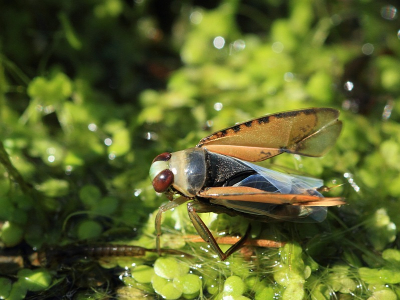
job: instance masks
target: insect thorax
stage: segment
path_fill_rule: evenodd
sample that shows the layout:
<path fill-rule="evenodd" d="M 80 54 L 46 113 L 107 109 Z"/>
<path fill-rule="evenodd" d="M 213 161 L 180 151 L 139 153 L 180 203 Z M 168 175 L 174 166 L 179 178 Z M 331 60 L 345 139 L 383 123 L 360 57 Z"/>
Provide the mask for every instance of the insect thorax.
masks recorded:
<path fill-rule="evenodd" d="M 187 197 L 192 197 L 196 196 L 197 192 L 201 190 L 204 185 L 206 177 L 206 173 L 205 150 L 201 148 L 191 148 L 186 150 L 175 152 L 171 154 L 170 165 L 170 169 L 174 174 L 174 179 L 173 188 L 182 194 Z"/>
<path fill-rule="evenodd" d="M 207 151 L 206 152 L 205 158 L 206 156 L 207 175 L 205 183 L 205 186 L 210 187 L 227 186 L 231 186 L 245 178 L 250 175 L 256 172 L 251 168 L 239 160 L 232 157 L 227 156 Z"/>

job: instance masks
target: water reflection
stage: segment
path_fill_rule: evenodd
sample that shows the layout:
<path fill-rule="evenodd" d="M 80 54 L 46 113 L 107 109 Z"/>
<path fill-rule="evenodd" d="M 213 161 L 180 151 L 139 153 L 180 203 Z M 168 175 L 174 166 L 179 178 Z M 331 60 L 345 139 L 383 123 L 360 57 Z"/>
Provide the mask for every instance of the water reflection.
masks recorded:
<path fill-rule="evenodd" d="M 97 131 L 97 125 L 93 123 L 91 123 L 88 125 L 88 129 L 93 132 Z"/>
<path fill-rule="evenodd" d="M 294 77 L 294 74 L 290 72 L 286 72 L 284 75 L 284 79 L 286 82 L 290 82 L 293 81 Z"/>
<path fill-rule="evenodd" d="M 66 175 L 70 175 L 72 173 L 73 169 L 74 168 L 70 165 L 67 165 L 65 168 L 65 173 Z"/>
<path fill-rule="evenodd" d="M 374 47 L 371 43 L 367 43 L 362 46 L 362 50 L 363 54 L 367 55 L 371 55 L 374 51 Z"/>
<path fill-rule="evenodd" d="M 112 139 L 111 138 L 107 138 L 104 140 L 104 144 L 107 146 L 110 146 L 112 143 Z"/>
<path fill-rule="evenodd" d="M 385 106 L 382 114 L 382 119 L 385 121 L 389 119 L 391 115 L 394 105 L 394 101 L 393 100 L 389 100 Z"/>
<path fill-rule="evenodd" d="M 274 42 L 272 45 L 272 50 L 276 53 L 281 53 L 283 51 L 284 47 L 284 45 L 280 42 Z"/>
<path fill-rule="evenodd" d="M 351 186 L 356 192 L 360 192 L 360 188 L 356 183 L 354 180 L 353 175 L 354 174 L 352 174 L 348 172 L 343 174 L 344 178 L 346 178 L 348 182 L 349 182 Z"/>
<path fill-rule="evenodd" d="M 384 19 L 391 20 L 395 19 L 397 14 L 397 8 L 391 5 L 387 5 L 381 8 L 381 15 Z"/>
<path fill-rule="evenodd" d="M 223 104 L 219 102 L 218 102 L 214 104 L 214 108 L 217 112 L 218 111 L 222 110 L 223 106 Z"/>
<path fill-rule="evenodd" d="M 334 14 L 333 16 L 332 14 L 331 21 L 330 19 L 332 25 L 336 26 L 340 24 L 342 21 L 342 17 L 338 14 Z"/>
<path fill-rule="evenodd" d="M 158 134 L 154 132 L 146 132 L 144 136 L 144 137 L 146 140 L 150 140 L 154 141 L 158 140 Z"/>
<path fill-rule="evenodd" d="M 192 23 L 198 25 L 196 24 L 200 24 L 203 18 L 203 16 L 201 12 L 199 11 L 195 11 L 191 13 L 189 18 Z"/>
<path fill-rule="evenodd" d="M 354 87 L 354 86 L 353 82 L 349 81 L 346 81 L 344 85 L 344 89 L 347 91 L 352 91 Z"/>
<path fill-rule="evenodd" d="M 225 39 L 223 37 L 219 36 L 217 36 L 216 38 L 215 36 L 213 43 L 214 47 L 218 49 L 222 49 L 224 47 L 225 43 Z"/>
<path fill-rule="evenodd" d="M 233 49 L 236 51 L 240 51 L 245 49 L 245 43 L 244 41 L 239 39 L 240 40 L 236 40 L 233 44 Z"/>

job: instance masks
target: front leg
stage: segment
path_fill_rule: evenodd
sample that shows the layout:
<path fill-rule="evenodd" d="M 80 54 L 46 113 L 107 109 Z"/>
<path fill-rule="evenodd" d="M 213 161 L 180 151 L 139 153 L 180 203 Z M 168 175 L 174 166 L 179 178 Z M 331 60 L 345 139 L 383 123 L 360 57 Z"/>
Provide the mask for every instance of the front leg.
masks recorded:
<path fill-rule="evenodd" d="M 161 233 L 161 223 L 162 213 L 164 213 L 164 212 L 172 209 L 190 200 L 190 199 L 187 198 L 182 196 L 178 198 L 161 206 L 160 207 L 157 214 L 155 219 L 156 237 L 156 248 L 158 252 L 159 255 L 161 255 L 160 239 Z"/>
<path fill-rule="evenodd" d="M 219 257 L 222 261 L 226 259 L 233 253 L 242 247 L 248 237 L 250 233 L 250 224 L 245 234 L 238 242 L 233 245 L 224 253 L 219 246 L 216 240 L 208 228 L 202 220 L 197 213 L 215 212 L 215 206 L 209 204 L 195 201 L 197 202 L 191 202 L 187 204 L 188 212 L 190 218 L 196 230 L 203 240 L 209 244 L 213 250 L 217 253 Z"/>

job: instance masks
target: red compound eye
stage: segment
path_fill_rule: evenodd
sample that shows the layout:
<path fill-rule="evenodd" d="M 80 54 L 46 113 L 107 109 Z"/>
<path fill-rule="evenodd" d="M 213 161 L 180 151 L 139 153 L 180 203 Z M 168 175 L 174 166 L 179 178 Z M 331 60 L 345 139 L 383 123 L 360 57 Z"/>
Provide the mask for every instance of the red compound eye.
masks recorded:
<path fill-rule="evenodd" d="M 152 183 L 154 188 L 156 192 L 161 193 L 166 191 L 174 181 L 174 175 L 171 170 L 167 169 L 166 169 L 162 171 L 153 179 Z"/>
<path fill-rule="evenodd" d="M 165 152 L 161 154 L 160 154 L 154 158 L 153 163 L 157 161 L 166 161 L 170 160 L 171 156 L 171 153 Z"/>

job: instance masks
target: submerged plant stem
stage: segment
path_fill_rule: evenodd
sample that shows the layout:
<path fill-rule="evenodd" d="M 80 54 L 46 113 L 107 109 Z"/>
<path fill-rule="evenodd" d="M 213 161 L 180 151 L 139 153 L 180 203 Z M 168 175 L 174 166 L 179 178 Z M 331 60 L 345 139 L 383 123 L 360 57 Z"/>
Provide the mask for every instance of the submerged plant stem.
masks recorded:
<path fill-rule="evenodd" d="M 0 140 L 0 162 L 4 167 L 7 170 L 9 177 L 17 183 L 18 183 L 21 188 L 22 191 L 27 194 L 31 194 L 32 192 L 32 187 L 28 184 L 26 182 L 23 178 L 19 171 L 15 168 L 10 159 L 9 156 L 4 147 L 4 145 Z"/>

